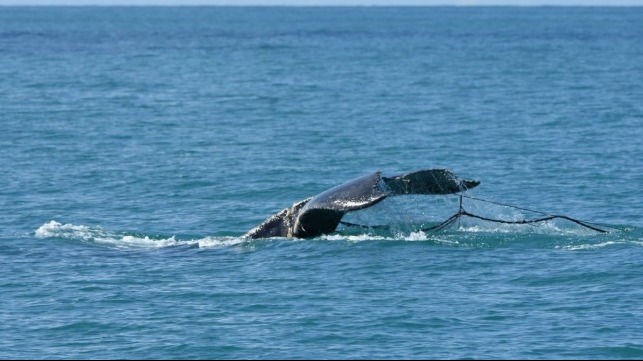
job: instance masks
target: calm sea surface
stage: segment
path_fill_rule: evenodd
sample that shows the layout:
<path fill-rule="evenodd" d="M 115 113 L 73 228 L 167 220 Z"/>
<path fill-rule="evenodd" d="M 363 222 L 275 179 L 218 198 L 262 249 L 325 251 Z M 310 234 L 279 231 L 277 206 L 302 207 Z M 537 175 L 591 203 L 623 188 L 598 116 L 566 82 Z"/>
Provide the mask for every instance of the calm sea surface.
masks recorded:
<path fill-rule="evenodd" d="M 448 8 L 428 8 L 0 7 L 0 358 L 100 358 L 191 359 L 397 358 L 640 359 L 643 353 L 643 8 Z M 416 226 L 442 221 L 458 209 L 455 197 L 399 197 L 352 216 L 359 224 L 391 224 L 390 231 L 342 228 L 335 234 L 307 240 L 274 239 L 246 240 L 241 235 L 273 213 L 345 181 L 379 170 L 389 175 L 426 168 L 445 168 L 482 183 L 469 196 L 589 221 L 611 232 L 604 235 L 563 220 L 516 227 L 466 218 L 441 232 L 420 232 Z M 464 208 L 487 217 L 517 220 L 538 217 L 531 212 L 466 198 Z"/>

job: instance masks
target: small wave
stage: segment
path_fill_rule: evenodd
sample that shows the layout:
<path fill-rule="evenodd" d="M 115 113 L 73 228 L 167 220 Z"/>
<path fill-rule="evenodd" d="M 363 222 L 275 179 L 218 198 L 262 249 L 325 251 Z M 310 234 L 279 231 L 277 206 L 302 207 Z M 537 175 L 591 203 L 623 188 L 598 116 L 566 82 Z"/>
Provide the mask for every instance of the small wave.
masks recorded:
<path fill-rule="evenodd" d="M 566 224 L 568 225 L 559 224 L 553 220 L 541 222 L 537 224 L 500 224 L 488 222 L 480 222 L 476 224 L 468 224 L 464 223 L 457 227 L 457 230 L 461 232 L 478 233 L 522 234 L 536 234 L 558 236 L 568 235 L 569 236 L 592 236 L 598 233 L 593 230 L 575 225 Z"/>
<path fill-rule="evenodd" d="M 369 234 L 350 235 L 336 234 L 329 235 L 323 235 L 319 238 L 323 240 L 336 241 L 347 241 L 351 242 L 372 241 L 378 241 L 395 240 L 395 238 L 391 237 L 380 236 Z"/>
<path fill-rule="evenodd" d="M 338 241 L 356 243 L 368 241 L 403 242 L 423 242 L 450 247 L 494 248 L 499 247 L 528 247 L 533 246 L 574 251 L 599 249 L 611 246 L 630 246 L 643 247 L 643 241 L 638 232 L 623 230 L 609 235 L 593 234 L 579 228 L 559 228 L 552 224 L 525 232 L 517 231 L 513 226 L 487 227 L 480 225 L 462 225 L 452 230 L 433 232 L 407 230 L 394 232 L 389 231 L 374 231 L 361 233 L 335 233 L 317 238 L 326 241 Z M 157 249 L 177 247 L 198 248 L 217 248 L 249 245 L 253 248 L 259 240 L 250 240 L 241 236 L 210 236 L 194 239 L 181 239 L 174 236 L 159 236 L 109 231 L 100 226 L 65 224 L 53 220 L 40 226 L 34 233 L 37 238 L 56 238 L 120 249 Z M 287 242 L 306 241 L 293 239 L 279 239 Z"/>
<path fill-rule="evenodd" d="M 334 241 L 362 242 L 365 241 L 404 241 L 408 242 L 425 241 L 430 241 L 440 243 L 454 243 L 451 241 L 444 241 L 430 234 L 420 230 L 421 231 L 414 231 L 407 233 L 400 232 L 396 234 L 386 236 L 367 233 L 350 235 L 338 234 L 324 235 L 319 238 L 323 240 Z"/>
<path fill-rule="evenodd" d="M 594 232 L 580 227 L 574 228 L 559 227 L 553 224 L 548 224 L 547 226 L 531 227 L 531 229 L 525 227 L 505 226 L 506 225 L 488 227 L 477 225 L 460 226 L 453 229 L 435 232 L 427 231 L 410 231 L 393 233 L 373 230 L 369 232 L 357 234 L 335 234 L 322 236 L 318 239 L 332 241 L 342 241 L 352 243 L 370 241 L 425 242 L 429 244 L 448 247 L 467 248 L 549 248 L 572 251 L 600 249 L 612 246 L 639 247 L 643 246 L 643 241 L 634 237 L 626 232 L 617 230 L 607 235 Z"/>
<path fill-rule="evenodd" d="M 639 241 L 629 240 L 611 240 L 607 241 L 593 244 L 589 243 L 587 244 L 573 245 L 568 245 L 555 247 L 561 249 L 573 251 L 586 250 L 593 250 L 617 245 L 620 246 L 636 246 L 641 247 L 643 246 L 643 242 Z"/>
<path fill-rule="evenodd" d="M 68 224 L 63 224 L 53 220 L 40 226 L 35 232 L 36 238 L 58 238 L 81 242 L 90 243 L 121 249 L 154 249 L 174 247 L 187 247 L 212 248 L 233 246 L 245 243 L 247 239 L 240 237 L 206 237 L 198 239 L 184 240 L 178 240 L 175 236 L 167 237 L 157 237 L 145 235 L 136 235 L 125 233 L 110 232 L 99 226 L 91 226 Z"/>
<path fill-rule="evenodd" d="M 595 244 L 570 245 L 556 247 L 568 250 L 587 250 L 603 248 L 611 245 L 620 244 L 624 243 L 625 242 L 609 241 L 605 241 L 607 242 L 603 242 Z"/>

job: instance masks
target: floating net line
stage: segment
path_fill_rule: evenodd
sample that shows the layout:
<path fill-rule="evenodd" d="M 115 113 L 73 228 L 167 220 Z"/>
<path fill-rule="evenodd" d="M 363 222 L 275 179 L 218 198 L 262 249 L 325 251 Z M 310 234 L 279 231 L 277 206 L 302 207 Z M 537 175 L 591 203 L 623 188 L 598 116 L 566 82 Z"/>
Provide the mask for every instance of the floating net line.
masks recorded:
<path fill-rule="evenodd" d="M 418 229 L 423 232 L 432 231 L 439 231 L 457 222 L 464 217 L 472 218 L 494 223 L 509 224 L 524 225 L 540 223 L 550 221 L 556 219 L 563 219 L 572 222 L 581 226 L 599 233 L 609 233 L 609 231 L 598 227 L 587 222 L 564 215 L 550 214 L 543 212 L 526 208 L 479 198 L 460 194 L 459 197 L 459 208 L 457 212 L 440 223 L 434 226 Z M 542 215 L 542 217 L 530 219 L 513 220 L 509 220 L 487 217 L 472 213 L 466 210 L 463 203 L 464 198 L 510 208 L 534 213 Z M 386 228 L 389 226 L 383 225 L 377 225 L 373 226 L 354 223 L 343 221 L 339 223 L 349 227 L 371 228 L 373 229 Z M 611 228 L 606 226 L 600 225 L 604 228 Z"/>

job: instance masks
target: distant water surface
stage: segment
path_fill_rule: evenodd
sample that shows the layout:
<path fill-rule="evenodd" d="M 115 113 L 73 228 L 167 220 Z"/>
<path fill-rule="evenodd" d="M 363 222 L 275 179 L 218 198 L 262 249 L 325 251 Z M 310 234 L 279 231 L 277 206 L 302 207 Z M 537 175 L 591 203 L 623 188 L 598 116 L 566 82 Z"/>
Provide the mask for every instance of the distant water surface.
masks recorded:
<path fill-rule="evenodd" d="M 290 359 L 375 358 L 643 359 L 643 155 L 643 8 L 559 7 L 336 7 L 0 7 L 0 150 L 3 160 L 0 175 L 0 358 Z M 359 224 L 393 223 L 390 230 L 340 228 L 338 233 L 308 240 L 275 239 L 247 240 L 241 235 L 274 212 L 352 178 L 380 170 L 390 175 L 425 168 L 446 168 L 482 184 L 468 195 L 591 222 L 611 231 L 603 235 L 563 220 L 519 227 L 466 219 L 441 232 L 420 232 L 412 225 L 439 222 L 458 210 L 455 197 L 399 197 L 350 217 Z M 534 217 L 533 213 L 466 198 L 465 208 L 493 218 L 520 219 Z"/>

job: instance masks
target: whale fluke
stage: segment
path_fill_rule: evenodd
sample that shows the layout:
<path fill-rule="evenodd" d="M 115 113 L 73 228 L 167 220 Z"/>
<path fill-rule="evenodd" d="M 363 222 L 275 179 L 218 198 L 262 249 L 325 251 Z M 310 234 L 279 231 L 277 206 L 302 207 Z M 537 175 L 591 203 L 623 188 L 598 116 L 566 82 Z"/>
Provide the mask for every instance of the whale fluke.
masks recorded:
<path fill-rule="evenodd" d="M 292 207 L 283 210 L 275 214 L 258 226 L 246 233 L 245 237 L 252 238 L 287 237 L 308 238 L 334 232 L 345 213 L 363 209 L 374 205 L 390 196 L 394 196 L 414 194 L 439 195 L 457 193 L 476 187 L 481 182 L 469 180 L 461 180 L 451 171 L 444 169 L 428 169 L 384 178 L 379 171 L 372 174 L 360 177 L 325 191 L 313 197 L 294 203 Z"/>

